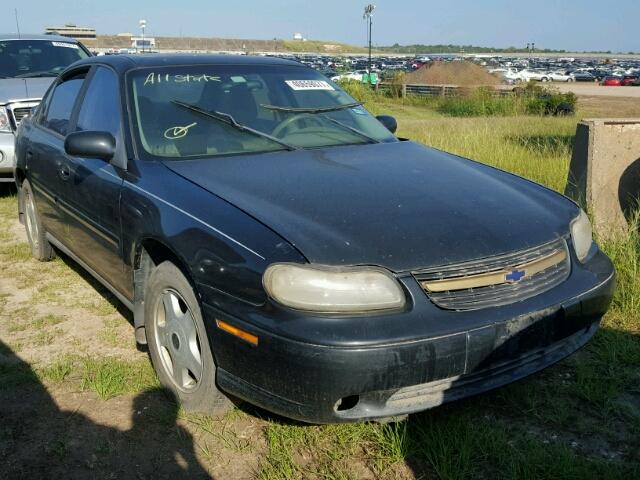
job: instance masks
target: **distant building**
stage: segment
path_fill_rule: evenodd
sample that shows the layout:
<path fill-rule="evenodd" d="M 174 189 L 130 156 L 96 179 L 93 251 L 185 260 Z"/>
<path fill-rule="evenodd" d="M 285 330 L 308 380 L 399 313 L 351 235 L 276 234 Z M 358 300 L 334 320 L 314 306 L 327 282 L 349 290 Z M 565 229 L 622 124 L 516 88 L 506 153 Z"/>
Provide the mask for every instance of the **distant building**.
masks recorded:
<path fill-rule="evenodd" d="M 306 41 L 302 33 L 299 33 L 297 32 L 293 34 L 293 40 L 298 41 Z"/>
<path fill-rule="evenodd" d="M 80 27 L 73 24 L 67 24 L 62 27 L 46 27 L 45 34 L 55 34 L 73 38 L 78 39 L 96 39 L 96 32 L 95 28 L 85 27 Z"/>
<path fill-rule="evenodd" d="M 134 35 L 131 33 L 127 32 L 123 32 L 121 33 L 117 33 L 116 36 L 119 37 L 131 37 Z"/>
<path fill-rule="evenodd" d="M 154 37 L 146 37 L 145 35 L 144 39 L 141 37 L 131 37 L 131 48 L 138 50 L 150 50 L 155 48 L 156 44 Z"/>

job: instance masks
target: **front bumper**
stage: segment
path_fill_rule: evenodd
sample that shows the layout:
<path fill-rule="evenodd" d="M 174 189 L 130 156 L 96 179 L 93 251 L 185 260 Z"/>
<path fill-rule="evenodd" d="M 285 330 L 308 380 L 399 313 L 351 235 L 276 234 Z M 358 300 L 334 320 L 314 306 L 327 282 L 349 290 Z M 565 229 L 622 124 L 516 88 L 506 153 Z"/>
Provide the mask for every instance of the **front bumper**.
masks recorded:
<path fill-rule="evenodd" d="M 400 415 L 419 411 L 495 388 L 525 377 L 546 367 L 573 353 L 593 336 L 611 301 L 615 284 L 615 275 L 611 262 L 599 251 L 588 272 L 593 280 L 590 287 L 558 302 L 536 309 L 526 309 L 533 303 L 522 302 L 520 314 L 486 319 L 483 325 L 415 340 L 373 345 L 320 345 L 289 338 L 250 326 L 241 320 L 223 314 L 215 308 L 205 304 L 205 319 L 222 318 L 259 336 L 259 346 L 249 345 L 217 329 L 208 329 L 217 364 L 217 382 L 222 390 L 276 413 L 302 421 L 317 423 L 345 422 Z M 475 312 L 475 316 L 490 315 L 488 309 Z M 536 305 L 540 306 L 543 299 L 537 298 Z"/>
<path fill-rule="evenodd" d="M 0 182 L 14 182 L 13 172 L 15 165 L 15 137 L 13 133 L 9 132 L 0 132 Z"/>

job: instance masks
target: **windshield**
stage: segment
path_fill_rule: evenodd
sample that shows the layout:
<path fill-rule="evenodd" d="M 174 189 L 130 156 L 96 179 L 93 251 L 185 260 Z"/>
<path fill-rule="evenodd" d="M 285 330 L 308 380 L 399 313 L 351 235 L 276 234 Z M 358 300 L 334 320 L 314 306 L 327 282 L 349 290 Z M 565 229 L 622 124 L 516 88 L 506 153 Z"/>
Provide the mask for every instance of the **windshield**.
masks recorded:
<path fill-rule="evenodd" d="M 51 76 L 56 76 L 72 63 L 89 56 L 78 44 L 72 42 L 41 40 L 0 40 L 0 78 L 19 78 Z"/>
<path fill-rule="evenodd" d="M 205 65 L 134 70 L 129 73 L 128 80 L 133 106 L 135 130 L 141 150 L 152 156 L 177 159 L 204 156 L 224 155 L 396 141 L 395 137 L 358 103 L 338 86 L 316 71 L 305 67 L 273 65 Z"/>

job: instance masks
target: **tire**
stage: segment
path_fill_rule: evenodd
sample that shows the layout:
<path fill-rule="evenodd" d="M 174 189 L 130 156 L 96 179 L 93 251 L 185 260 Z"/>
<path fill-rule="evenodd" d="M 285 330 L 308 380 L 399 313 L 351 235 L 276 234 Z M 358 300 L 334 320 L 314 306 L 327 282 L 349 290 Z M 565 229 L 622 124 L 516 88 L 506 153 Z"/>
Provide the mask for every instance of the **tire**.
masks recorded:
<path fill-rule="evenodd" d="M 50 243 L 46 238 L 46 233 L 44 229 L 38 212 L 30 182 L 25 179 L 22 184 L 21 189 L 21 194 L 24 217 L 24 223 L 29 244 L 30 244 L 32 256 L 40 261 L 49 261 L 55 257 L 55 253 Z"/>
<path fill-rule="evenodd" d="M 180 270 L 173 263 L 166 261 L 156 267 L 150 275 L 145 294 L 145 327 L 151 361 L 162 385 L 169 390 L 187 411 L 219 415 L 232 408 L 232 403 L 217 387 L 215 382 L 216 368 L 203 321 L 200 307 L 191 284 Z"/>
<path fill-rule="evenodd" d="M 543 77 L 541 80 L 541 81 L 546 83 L 547 82 L 549 81 L 547 77 Z"/>
<path fill-rule="evenodd" d="M 571 83 L 575 82 L 575 80 L 571 78 L 570 77 L 567 81 L 567 83 Z"/>

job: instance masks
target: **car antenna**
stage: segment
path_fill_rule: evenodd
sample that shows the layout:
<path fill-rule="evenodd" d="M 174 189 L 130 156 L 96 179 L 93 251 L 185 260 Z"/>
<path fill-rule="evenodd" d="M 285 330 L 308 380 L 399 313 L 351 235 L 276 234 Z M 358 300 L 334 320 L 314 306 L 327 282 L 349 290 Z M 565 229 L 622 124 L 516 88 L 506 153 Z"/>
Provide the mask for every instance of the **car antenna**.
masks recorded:
<path fill-rule="evenodd" d="M 16 8 L 14 8 L 14 12 L 15 16 L 18 38 L 21 38 L 19 23 L 18 14 L 18 9 Z"/>

